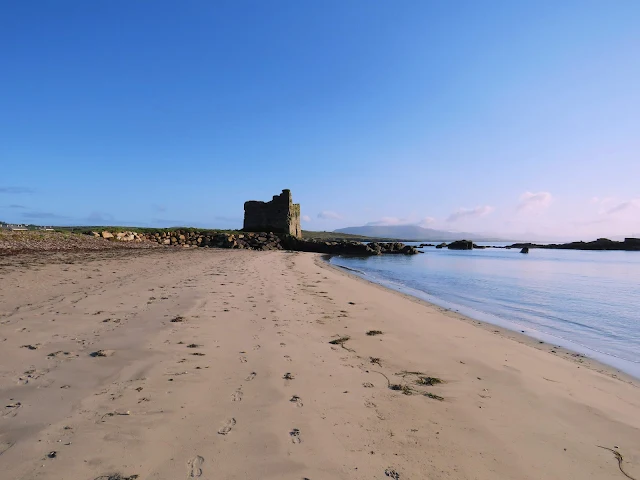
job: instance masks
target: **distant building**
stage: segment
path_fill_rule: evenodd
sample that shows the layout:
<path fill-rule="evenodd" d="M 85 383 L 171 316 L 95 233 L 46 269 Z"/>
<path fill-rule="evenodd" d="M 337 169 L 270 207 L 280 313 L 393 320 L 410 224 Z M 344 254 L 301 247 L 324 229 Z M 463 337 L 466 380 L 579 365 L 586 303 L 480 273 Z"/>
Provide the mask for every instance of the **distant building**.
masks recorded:
<path fill-rule="evenodd" d="M 28 229 L 26 225 L 20 224 L 11 224 L 2 222 L 1 224 L 0 222 L 0 228 L 13 231 L 27 231 Z"/>
<path fill-rule="evenodd" d="M 292 197 L 290 190 L 286 189 L 279 195 L 275 195 L 272 200 L 268 202 L 256 201 L 247 201 L 244 205 L 244 223 L 243 230 L 251 232 L 263 232 L 286 233 L 301 239 L 302 234 L 300 220 L 300 204 L 293 204 Z"/>

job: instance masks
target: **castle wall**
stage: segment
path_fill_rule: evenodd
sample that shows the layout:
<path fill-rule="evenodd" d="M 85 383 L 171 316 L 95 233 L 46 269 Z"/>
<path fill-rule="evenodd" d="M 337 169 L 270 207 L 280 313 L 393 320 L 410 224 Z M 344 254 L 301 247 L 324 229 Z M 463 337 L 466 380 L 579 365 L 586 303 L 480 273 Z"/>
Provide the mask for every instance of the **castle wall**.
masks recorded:
<path fill-rule="evenodd" d="M 248 231 L 261 232 L 287 233 L 301 239 L 300 210 L 300 204 L 293 204 L 290 190 L 283 190 L 281 194 L 273 196 L 272 200 L 268 202 L 256 201 L 247 201 L 244 205 L 244 223 L 243 230 Z"/>

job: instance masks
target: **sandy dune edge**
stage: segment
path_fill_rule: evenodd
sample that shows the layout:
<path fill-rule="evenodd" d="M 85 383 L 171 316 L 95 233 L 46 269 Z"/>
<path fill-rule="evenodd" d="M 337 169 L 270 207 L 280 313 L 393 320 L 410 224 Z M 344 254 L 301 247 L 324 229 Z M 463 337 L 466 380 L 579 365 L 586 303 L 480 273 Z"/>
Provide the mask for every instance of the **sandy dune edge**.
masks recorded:
<path fill-rule="evenodd" d="M 5 260 L 0 272 L 0 479 L 92 479 L 115 473 L 147 479 L 320 479 L 337 478 L 522 479 L 625 478 L 613 453 L 602 446 L 618 450 L 624 457 L 623 470 L 640 480 L 640 391 L 635 384 L 511 339 L 487 327 L 481 328 L 438 309 L 345 275 L 319 262 L 319 256 L 304 253 L 189 250 L 106 256 L 94 255 L 59 257 L 60 262 Z M 445 383 L 431 386 L 415 384 L 420 377 L 437 377 Z M 412 396 L 388 388 L 388 383 L 411 387 Z M 328 342 L 343 336 L 350 338 L 340 346 Z M 380 335 L 365 335 L 370 329 L 384 332 Z"/>

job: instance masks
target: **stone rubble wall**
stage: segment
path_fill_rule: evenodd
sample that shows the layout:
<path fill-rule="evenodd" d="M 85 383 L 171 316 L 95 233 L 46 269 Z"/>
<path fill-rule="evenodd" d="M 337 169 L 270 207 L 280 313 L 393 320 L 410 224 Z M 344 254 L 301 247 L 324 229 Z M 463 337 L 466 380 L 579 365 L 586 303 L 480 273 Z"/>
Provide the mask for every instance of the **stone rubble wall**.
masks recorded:
<path fill-rule="evenodd" d="M 137 242 L 146 241 L 169 247 L 193 248 L 197 247 L 260 250 L 287 250 L 334 254 L 363 255 L 398 254 L 410 254 L 422 253 L 414 247 L 397 242 L 388 243 L 376 242 L 367 244 L 353 241 L 324 241 L 300 239 L 292 235 L 260 232 L 245 232 L 239 233 L 181 230 L 161 231 L 147 233 L 125 232 L 113 233 L 106 231 L 99 233 L 91 231 L 92 235 L 112 241 L 127 242 L 135 241 Z"/>

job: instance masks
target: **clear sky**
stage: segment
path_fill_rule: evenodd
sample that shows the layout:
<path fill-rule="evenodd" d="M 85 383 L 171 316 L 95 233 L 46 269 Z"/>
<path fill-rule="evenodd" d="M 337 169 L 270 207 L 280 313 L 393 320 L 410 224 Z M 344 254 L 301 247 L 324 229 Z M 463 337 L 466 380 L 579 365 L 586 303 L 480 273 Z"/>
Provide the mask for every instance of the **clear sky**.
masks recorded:
<path fill-rule="evenodd" d="M 266 200 L 288 187 L 302 207 L 304 229 L 323 230 L 373 223 L 413 223 L 450 230 L 503 233 L 531 232 L 589 238 L 601 235 L 640 234 L 640 2 L 636 0 L 426 1 L 373 2 L 368 0 L 276 1 L 123 1 L 50 0 L 0 3 L 0 221 L 47 224 L 120 224 L 162 226 L 241 227 L 244 200 Z"/>

